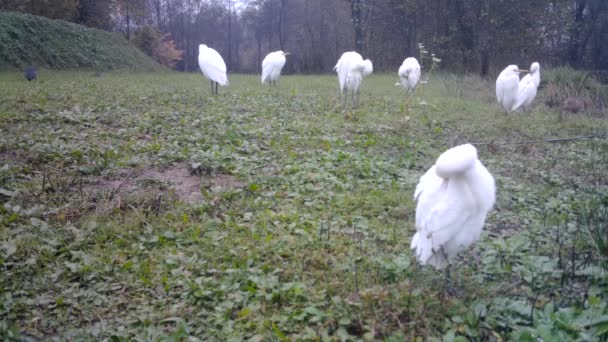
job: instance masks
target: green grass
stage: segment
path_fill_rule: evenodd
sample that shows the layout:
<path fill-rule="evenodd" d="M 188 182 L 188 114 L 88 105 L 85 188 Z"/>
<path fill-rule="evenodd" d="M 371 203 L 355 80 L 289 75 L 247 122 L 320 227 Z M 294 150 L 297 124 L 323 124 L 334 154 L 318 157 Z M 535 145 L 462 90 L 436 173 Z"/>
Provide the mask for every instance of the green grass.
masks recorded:
<path fill-rule="evenodd" d="M 90 28 L 60 20 L 53 20 L 42 17 L 12 12 L 0 12 L 0 70 L 21 69 L 29 65 L 52 69 L 98 70 L 98 71 L 117 70 L 149 71 L 163 69 L 160 65 L 128 42 L 120 34 Z"/>
<path fill-rule="evenodd" d="M 411 97 L 405 96 L 392 75 L 373 75 L 363 81 L 359 108 L 342 107 L 335 76 L 282 76 L 277 90 L 260 85 L 258 76 L 230 75 L 230 88 L 220 88 L 220 96 L 211 96 L 209 83 L 199 74 L 155 73 L 110 73 L 96 78 L 90 73 L 46 71 L 37 82 L 26 82 L 19 73 L 0 73 L 0 133 L 0 335 L 1 339 L 120 340 L 306 340 L 509 340 L 599 340 L 606 337 L 608 279 L 601 266 L 605 260 L 585 229 L 577 221 L 586 202 L 605 203 L 608 196 L 606 118 L 595 115 L 562 116 L 538 102 L 529 113 L 506 116 L 495 102 L 492 83 L 470 77 L 436 74 Z M 414 228 L 415 204 L 412 197 L 418 179 L 447 147 L 465 142 L 476 143 L 480 158 L 498 182 L 497 206 L 489 215 L 481 241 L 454 261 L 451 280 L 444 292 L 443 274 L 416 264 L 408 247 Z M 134 170 L 160 170 L 197 162 L 202 200 L 186 204 L 176 199 L 171 180 L 130 179 Z M 599 138 L 544 143 L 547 139 L 591 135 Z"/>

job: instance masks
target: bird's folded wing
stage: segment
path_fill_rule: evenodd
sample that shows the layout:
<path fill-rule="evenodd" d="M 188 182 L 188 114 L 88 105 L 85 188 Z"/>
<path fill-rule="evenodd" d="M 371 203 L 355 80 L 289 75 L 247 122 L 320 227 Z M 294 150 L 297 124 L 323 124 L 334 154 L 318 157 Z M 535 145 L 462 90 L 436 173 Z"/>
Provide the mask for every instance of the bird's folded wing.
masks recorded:
<path fill-rule="evenodd" d="M 536 86 L 534 82 L 531 78 L 524 78 L 520 83 L 518 93 L 516 105 L 514 106 L 514 110 L 518 109 L 527 101 L 529 97 L 536 95 Z M 525 76 L 528 77 L 529 75 Z"/>
<path fill-rule="evenodd" d="M 209 49 L 207 60 L 209 66 L 211 66 L 222 72 L 226 73 L 227 70 L 226 65 L 223 59 L 220 54 L 216 51 L 211 49 Z"/>
<path fill-rule="evenodd" d="M 343 89 L 346 83 L 346 79 L 350 68 L 350 64 L 348 60 L 340 59 L 337 64 L 336 63 L 335 69 L 337 72 L 341 89 Z"/>
<path fill-rule="evenodd" d="M 496 93 L 497 99 L 499 103 L 503 103 L 502 102 L 504 96 L 505 88 L 504 90 L 504 85 L 501 79 L 499 79 L 496 84 Z"/>
<path fill-rule="evenodd" d="M 271 68 L 269 64 L 265 58 L 263 65 L 262 63 L 262 78 L 261 76 L 262 82 L 268 81 L 267 80 L 270 75 L 271 69 Z"/>
<path fill-rule="evenodd" d="M 437 188 L 438 188 L 444 180 L 437 176 L 435 170 L 435 166 L 432 166 L 419 180 L 419 182 L 415 190 L 414 196 L 414 200 L 418 200 L 423 191 L 436 192 Z"/>
<path fill-rule="evenodd" d="M 211 65 L 206 65 L 204 71 L 207 76 L 212 80 L 219 83 L 219 84 L 224 86 L 228 84 L 228 82 L 226 72 L 221 70 L 221 69 Z"/>
<path fill-rule="evenodd" d="M 262 63 L 262 68 L 265 69 L 269 66 L 269 64 L 273 61 L 271 53 L 264 58 L 264 59 Z"/>
<path fill-rule="evenodd" d="M 455 203 L 441 201 L 434 204 L 428 213 L 424 213 L 421 219 L 417 221 L 416 227 L 422 238 L 428 239 L 432 241 L 433 250 L 437 251 L 463 229 L 467 229 L 466 224 L 474 213 L 462 207 Z"/>

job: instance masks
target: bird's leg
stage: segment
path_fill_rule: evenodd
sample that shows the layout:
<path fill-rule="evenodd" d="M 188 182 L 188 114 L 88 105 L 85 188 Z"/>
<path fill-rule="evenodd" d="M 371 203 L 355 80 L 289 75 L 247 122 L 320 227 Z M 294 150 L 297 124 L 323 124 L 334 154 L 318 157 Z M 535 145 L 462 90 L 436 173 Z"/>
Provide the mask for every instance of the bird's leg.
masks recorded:
<path fill-rule="evenodd" d="M 449 261 L 448 256 L 443 247 L 443 245 L 440 249 L 440 252 L 442 256 L 447 264 L 444 275 L 444 285 L 442 291 L 442 296 L 445 297 L 447 291 L 449 291 L 449 286 L 451 282 L 451 276 L 450 272 L 451 268 L 451 265 Z"/>
<path fill-rule="evenodd" d="M 273 80 L 273 82 L 275 89 L 277 88 L 276 81 L 277 80 Z"/>
<path fill-rule="evenodd" d="M 449 290 L 449 286 L 451 282 L 451 276 L 450 272 L 451 268 L 451 264 L 448 263 L 448 265 L 446 268 L 444 275 L 444 285 L 442 291 L 442 296 L 444 296 L 444 298 L 446 294 Z"/>
<path fill-rule="evenodd" d="M 211 80 L 210 82 L 211 86 L 212 96 L 214 94 L 214 90 L 213 83 L 215 83 Z"/>

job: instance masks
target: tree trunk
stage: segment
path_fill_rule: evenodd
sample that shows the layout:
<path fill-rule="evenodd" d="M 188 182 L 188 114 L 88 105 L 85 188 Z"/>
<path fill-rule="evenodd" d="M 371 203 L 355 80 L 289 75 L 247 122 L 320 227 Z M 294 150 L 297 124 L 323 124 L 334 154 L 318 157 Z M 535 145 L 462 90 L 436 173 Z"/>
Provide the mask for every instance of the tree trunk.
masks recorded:
<path fill-rule="evenodd" d="M 126 3 L 126 16 L 127 34 L 127 40 L 130 40 L 130 13 L 129 0 L 127 0 Z"/>
<path fill-rule="evenodd" d="M 280 48 L 281 50 L 285 50 L 285 28 L 284 30 L 285 22 L 285 9 L 287 5 L 287 0 L 281 0 L 281 6 L 279 12 L 278 32 Z"/>
<path fill-rule="evenodd" d="M 584 12 L 587 5 L 587 0 L 575 0 L 575 16 L 574 21 L 570 35 L 570 40 L 568 52 L 568 58 L 569 64 L 573 67 L 581 67 L 583 52 L 584 48 L 581 36 L 583 35 L 584 25 Z"/>
<path fill-rule="evenodd" d="M 490 65 L 490 51 L 491 47 L 490 40 L 490 32 L 492 23 L 490 19 L 491 17 L 491 0 L 482 0 L 478 7 L 477 19 L 478 27 L 477 29 L 478 33 L 478 41 L 477 43 L 479 51 L 480 61 L 480 76 L 488 76 Z"/>
<path fill-rule="evenodd" d="M 162 26 L 161 7 L 161 0 L 154 0 L 154 7 L 156 14 L 157 24 L 158 28 L 162 30 L 163 24 Z"/>
<path fill-rule="evenodd" d="M 231 52 L 232 48 L 232 0 L 228 0 L 228 33 L 227 46 L 227 50 L 228 70 L 232 69 L 232 56 Z"/>
<path fill-rule="evenodd" d="M 256 37 L 257 43 L 257 65 L 260 66 L 262 62 L 261 55 L 261 48 L 262 42 L 261 37 L 259 38 Z"/>
<path fill-rule="evenodd" d="M 353 25 L 355 36 L 355 50 L 361 53 L 363 50 L 363 41 L 362 20 L 362 8 L 363 4 L 361 3 L 365 0 L 351 0 L 351 12 L 352 10 L 351 18 Z"/>

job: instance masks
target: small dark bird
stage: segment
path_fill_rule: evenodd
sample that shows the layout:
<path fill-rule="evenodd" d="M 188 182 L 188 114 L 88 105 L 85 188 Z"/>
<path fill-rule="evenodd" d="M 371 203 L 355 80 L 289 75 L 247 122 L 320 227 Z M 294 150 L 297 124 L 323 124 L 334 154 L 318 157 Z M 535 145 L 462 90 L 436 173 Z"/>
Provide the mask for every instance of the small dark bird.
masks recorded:
<path fill-rule="evenodd" d="M 27 67 L 24 73 L 25 78 L 29 81 L 31 81 L 37 79 L 37 70 L 35 67 L 29 66 L 31 67 Z"/>

